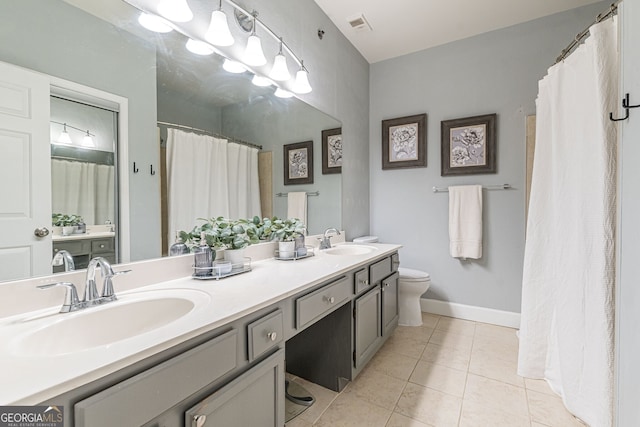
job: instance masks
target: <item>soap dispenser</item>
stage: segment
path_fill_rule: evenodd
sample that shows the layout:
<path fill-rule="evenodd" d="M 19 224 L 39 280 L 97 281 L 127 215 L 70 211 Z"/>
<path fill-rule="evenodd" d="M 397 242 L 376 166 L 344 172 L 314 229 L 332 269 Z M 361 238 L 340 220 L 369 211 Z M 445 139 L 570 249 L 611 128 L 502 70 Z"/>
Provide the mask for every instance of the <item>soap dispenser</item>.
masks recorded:
<path fill-rule="evenodd" d="M 212 276 L 213 261 L 215 257 L 214 253 L 208 245 L 206 241 L 205 233 L 202 231 L 200 238 L 200 245 L 195 248 L 194 256 L 195 272 L 195 276 L 199 277 Z"/>
<path fill-rule="evenodd" d="M 180 235 L 180 232 L 176 232 L 175 243 L 172 244 L 169 250 L 169 256 L 175 256 L 180 255 L 187 254 L 190 252 L 188 247 L 187 246 L 183 241 Z"/>

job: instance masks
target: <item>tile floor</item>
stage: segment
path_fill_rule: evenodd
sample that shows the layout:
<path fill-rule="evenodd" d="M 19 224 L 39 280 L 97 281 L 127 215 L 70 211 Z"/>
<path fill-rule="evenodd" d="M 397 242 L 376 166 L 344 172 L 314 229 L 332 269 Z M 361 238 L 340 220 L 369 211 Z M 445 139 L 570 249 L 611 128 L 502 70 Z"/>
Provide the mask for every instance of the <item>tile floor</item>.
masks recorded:
<path fill-rule="evenodd" d="M 399 327 L 358 377 L 341 392 L 337 393 L 299 378 L 290 378 L 306 387 L 316 398 L 316 403 L 285 426 L 290 427 L 328 426 L 405 427 L 435 426 L 486 427 L 560 427 L 585 426 L 566 410 L 560 398 L 552 392 L 544 381 L 524 379 L 516 374 L 518 342 L 514 329 L 423 313 L 424 326 L 418 327 Z"/>

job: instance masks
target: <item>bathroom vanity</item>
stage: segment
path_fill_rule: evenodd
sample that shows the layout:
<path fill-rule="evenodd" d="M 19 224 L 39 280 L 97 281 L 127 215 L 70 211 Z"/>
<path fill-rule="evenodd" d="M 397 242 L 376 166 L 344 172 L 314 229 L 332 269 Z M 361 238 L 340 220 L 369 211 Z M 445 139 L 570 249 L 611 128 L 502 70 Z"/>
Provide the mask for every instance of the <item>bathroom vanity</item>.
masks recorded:
<path fill-rule="evenodd" d="M 135 330 L 142 327 L 140 319 L 153 323 L 161 310 L 169 317 L 182 303 L 180 298 L 191 299 L 193 307 L 189 313 L 153 330 L 125 337 L 112 343 L 67 351 L 54 339 L 42 355 L 36 345 L 24 358 L 17 353 L 28 347 L 20 337 L 33 326 L 22 324 L 41 321 L 19 315 L 11 317 L 12 326 L 0 322 L 0 339 L 12 334 L 0 358 L 5 368 L 29 371 L 30 384 L 12 392 L 4 391 L 1 404 L 36 404 L 65 406 L 65 426 L 106 426 L 123 425 L 168 426 L 284 426 L 284 370 L 335 390 L 340 390 L 359 373 L 396 327 L 398 318 L 397 289 L 398 245 L 379 244 L 364 246 L 344 244 L 305 260 L 279 261 L 272 258 L 253 262 L 251 272 L 217 281 L 200 281 L 185 277 L 136 288 L 136 264 L 121 267 L 133 269 L 133 274 L 114 282 L 121 306 L 139 304 L 138 315 L 124 311 L 123 320 L 101 326 Z M 184 271 L 189 271 L 192 256 L 164 260 Z M 147 310 L 148 300 L 153 299 L 172 302 L 164 308 Z M 7 372 L 2 379 L 4 384 L 15 383 L 19 374 Z M 62 314 L 50 314 L 50 322 L 58 322 Z"/>

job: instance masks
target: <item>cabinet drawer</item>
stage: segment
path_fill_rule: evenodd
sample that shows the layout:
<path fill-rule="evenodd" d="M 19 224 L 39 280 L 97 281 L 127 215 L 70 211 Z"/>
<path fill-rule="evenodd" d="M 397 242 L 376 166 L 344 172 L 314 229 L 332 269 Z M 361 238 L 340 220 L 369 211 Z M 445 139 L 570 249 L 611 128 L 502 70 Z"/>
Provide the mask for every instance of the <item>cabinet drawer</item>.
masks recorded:
<path fill-rule="evenodd" d="M 392 264 L 391 257 L 387 257 L 375 263 L 370 266 L 369 274 L 370 282 L 371 284 L 378 285 L 382 280 L 390 275 L 392 271 Z"/>
<path fill-rule="evenodd" d="M 96 254 L 110 252 L 114 251 L 114 238 L 108 238 L 106 239 L 95 239 L 91 241 L 91 248 L 92 254 Z"/>
<path fill-rule="evenodd" d="M 343 303 L 351 298 L 351 289 L 350 282 L 345 275 L 339 279 L 311 293 L 296 299 L 296 327 L 301 328 L 319 319 L 329 312 L 341 306 Z"/>
<path fill-rule="evenodd" d="M 366 267 L 364 269 L 357 271 L 354 276 L 354 293 L 357 294 L 366 289 L 370 287 L 369 276 L 369 271 Z"/>
<path fill-rule="evenodd" d="M 141 373 L 77 403 L 74 407 L 76 426 L 104 427 L 141 425 L 153 418 L 234 369 L 237 363 L 237 330 L 232 330 Z"/>
<path fill-rule="evenodd" d="M 247 326 L 248 352 L 248 360 L 251 362 L 279 344 L 283 339 L 284 334 L 283 327 L 283 314 L 281 310 L 277 311 L 261 318 L 251 323 Z"/>
<path fill-rule="evenodd" d="M 64 250 L 68 251 L 72 255 L 82 255 L 89 254 L 91 250 L 91 246 L 89 240 L 71 240 L 73 241 L 60 242 L 56 242 L 53 246 L 53 250 L 54 254 L 60 250 Z"/>

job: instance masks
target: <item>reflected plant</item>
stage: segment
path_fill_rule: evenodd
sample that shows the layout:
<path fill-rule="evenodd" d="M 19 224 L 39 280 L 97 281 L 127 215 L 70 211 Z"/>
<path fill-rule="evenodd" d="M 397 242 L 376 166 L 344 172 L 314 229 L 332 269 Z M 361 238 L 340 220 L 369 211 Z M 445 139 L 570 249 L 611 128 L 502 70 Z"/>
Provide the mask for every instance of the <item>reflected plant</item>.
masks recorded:
<path fill-rule="evenodd" d="M 83 218 L 79 215 L 74 214 L 70 215 L 58 213 L 52 213 L 52 225 L 60 227 L 73 226 L 79 225 L 83 222 Z"/>

